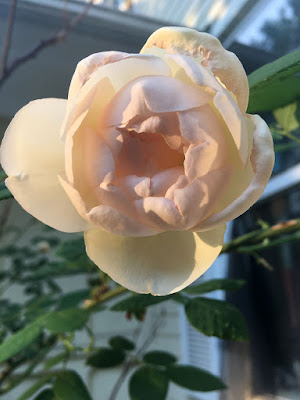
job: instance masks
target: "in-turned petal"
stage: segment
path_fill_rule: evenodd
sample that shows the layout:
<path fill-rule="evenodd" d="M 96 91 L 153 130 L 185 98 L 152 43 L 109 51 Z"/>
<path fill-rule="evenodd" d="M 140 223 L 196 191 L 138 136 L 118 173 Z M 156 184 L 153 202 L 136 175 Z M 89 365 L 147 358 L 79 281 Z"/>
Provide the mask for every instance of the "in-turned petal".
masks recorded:
<path fill-rule="evenodd" d="M 222 225 L 217 228 L 202 234 L 182 231 L 168 232 L 149 237 L 124 237 L 115 235 L 99 230 L 92 230 L 85 232 L 85 241 L 88 256 L 105 272 L 117 282 L 130 290 L 141 293 L 151 293 L 155 295 L 165 295 L 179 291 L 194 281 L 210 267 L 221 251 L 226 226 Z"/>
<path fill-rule="evenodd" d="M 66 109 L 66 100 L 58 99 L 45 99 L 34 101 L 25 106 L 17 113 L 7 129 L 1 147 L 1 165 L 9 177 L 6 180 L 6 185 L 20 204 L 25 210 L 44 223 L 56 229 L 67 232 L 81 231 L 87 228 L 88 224 L 78 213 L 59 182 L 58 175 L 64 173 L 64 144 L 61 140 L 59 134 L 61 125 Z"/>

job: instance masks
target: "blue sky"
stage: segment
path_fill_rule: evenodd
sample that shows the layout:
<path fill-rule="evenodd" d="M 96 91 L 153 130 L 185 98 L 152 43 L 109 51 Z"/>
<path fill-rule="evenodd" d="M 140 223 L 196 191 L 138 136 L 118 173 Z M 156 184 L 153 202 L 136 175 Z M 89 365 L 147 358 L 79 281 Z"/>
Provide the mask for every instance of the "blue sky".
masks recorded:
<path fill-rule="evenodd" d="M 264 9 L 260 12 L 248 27 L 243 32 L 239 34 L 238 41 L 245 44 L 249 44 L 255 39 L 261 40 L 263 37 L 260 32 L 260 28 L 264 25 L 265 21 L 270 20 L 275 20 L 280 18 L 282 8 L 284 8 L 287 15 L 291 15 L 292 11 L 290 7 L 288 7 L 288 0 L 273 0 L 271 1 L 266 1 Z"/>

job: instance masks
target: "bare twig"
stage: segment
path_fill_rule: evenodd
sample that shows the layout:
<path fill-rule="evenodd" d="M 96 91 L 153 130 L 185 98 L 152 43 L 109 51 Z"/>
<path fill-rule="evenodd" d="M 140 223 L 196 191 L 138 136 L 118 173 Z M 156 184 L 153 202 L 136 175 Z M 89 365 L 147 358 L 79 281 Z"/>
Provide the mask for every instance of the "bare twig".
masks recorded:
<path fill-rule="evenodd" d="M 158 330 L 165 315 L 165 310 L 162 310 L 159 316 L 156 320 L 151 329 L 144 342 L 137 351 L 134 358 L 129 360 L 124 366 L 122 371 L 114 386 L 112 391 L 108 400 L 115 400 L 122 385 L 124 381 L 131 369 L 131 368 L 135 366 L 138 358 L 142 356 L 146 349 L 148 348 L 155 338 Z"/>
<path fill-rule="evenodd" d="M 86 4 L 82 12 L 75 16 L 68 25 L 51 36 L 46 39 L 42 40 L 26 53 L 21 56 L 17 58 L 6 68 L 4 73 L 0 79 L 0 88 L 3 84 L 9 77 L 17 68 L 31 59 L 35 57 L 43 50 L 48 47 L 56 44 L 64 40 L 69 32 L 85 17 L 89 10 L 92 5 L 93 7 L 93 2 L 91 2 Z"/>
<path fill-rule="evenodd" d="M 1 59 L 0 70 L 0 76 L 1 80 L 2 78 L 5 74 L 7 66 L 7 61 L 10 48 L 11 44 L 11 40 L 12 36 L 15 17 L 16 12 L 17 0 L 12 0 L 8 18 L 7 30 L 4 42 L 4 45 Z"/>
<path fill-rule="evenodd" d="M 62 19 L 63 23 L 63 26 L 66 27 L 67 27 L 69 23 L 68 12 L 68 0 L 64 0 L 63 11 Z"/>

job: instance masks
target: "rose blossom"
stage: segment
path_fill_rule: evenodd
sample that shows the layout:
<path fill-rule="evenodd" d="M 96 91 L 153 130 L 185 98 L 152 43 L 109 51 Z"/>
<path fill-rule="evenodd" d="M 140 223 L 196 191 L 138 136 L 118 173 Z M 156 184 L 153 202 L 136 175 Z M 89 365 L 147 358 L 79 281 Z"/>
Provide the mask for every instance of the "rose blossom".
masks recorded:
<path fill-rule="evenodd" d="M 71 82 L 68 99 L 44 99 L 31 102 L 18 112 L 7 129 L 1 148 L 1 163 L 7 174 L 6 185 L 24 209 L 43 222 L 56 229 L 67 232 L 85 231 L 85 241 L 88 255 L 101 269 L 122 285 L 136 292 L 162 295 L 178 291 L 197 279 L 213 262 L 221 251 L 226 223 L 242 214 L 261 196 L 273 168 L 274 156 L 271 134 L 265 122 L 257 115 L 246 115 L 249 93 L 247 77 L 241 63 L 234 54 L 225 50 L 213 36 L 189 28 L 161 28 L 148 39 L 140 54 L 130 54 L 113 51 L 94 54 L 79 62 Z"/>

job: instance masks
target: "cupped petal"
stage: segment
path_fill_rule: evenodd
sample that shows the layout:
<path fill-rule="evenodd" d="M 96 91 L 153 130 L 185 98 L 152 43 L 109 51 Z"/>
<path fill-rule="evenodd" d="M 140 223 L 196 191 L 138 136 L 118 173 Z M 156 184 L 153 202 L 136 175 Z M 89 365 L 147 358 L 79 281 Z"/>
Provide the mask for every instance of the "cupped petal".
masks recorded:
<path fill-rule="evenodd" d="M 213 36 L 207 33 L 199 32 L 193 29 L 181 27 L 165 27 L 157 30 L 151 35 L 144 46 L 141 51 L 142 54 L 153 54 L 159 56 L 163 56 L 162 52 L 154 50 L 164 49 L 166 53 L 177 54 L 181 54 L 191 56 L 208 69 L 226 86 L 226 88 L 236 96 L 240 109 L 245 113 L 247 109 L 249 97 L 249 89 L 247 77 L 244 69 L 238 58 L 235 54 L 224 49 L 219 40 Z"/>
<path fill-rule="evenodd" d="M 236 218 L 249 209 L 261 196 L 270 178 L 274 164 L 274 153 L 272 136 L 267 124 L 265 122 L 259 115 L 247 115 L 247 117 L 254 124 L 253 141 L 253 147 L 250 159 L 253 172 L 253 177 L 247 188 L 242 192 L 238 198 L 232 199 L 231 203 L 221 211 L 214 213 L 201 223 L 194 228 L 199 231 L 213 228 L 220 224 L 227 222 Z M 244 186 L 244 181 L 248 181 L 248 176 L 251 176 L 249 168 L 246 168 L 244 176 L 240 175 L 240 180 L 236 185 Z M 236 193 L 235 189 L 232 194 Z"/>
<path fill-rule="evenodd" d="M 103 181 L 107 183 L 111 182 L 114 178 L 115 170 L 115 164 L 113 156 L 110 149 L 97 133 L 92 129 L 86 128 L 83 134 L 82 145 L 82 155 L 84 170 L 87 183 L 94 187 L 100 185 Z"/>
<path fill-rule="evenodd" d="M 124 52 L 114 51 L 107 51 L 103 52 L 95 53 L 83 59 L 78 63 L 72 78 L 69 89 L 68 98 L 70 100 L 74 99 L 77 93 L 81 88 L 88 80 L 93 72 L 97 69 L 105 65 L 113 63 L 125 58 L 129 56 L 129 54 Z"/>
<path fill-rule="evenodd" d="M 208 90 L 216 93 L 213 100 L 213 106 L 224 122 L 224 125 L 227 126 L 229 132 L 237 149 L 239 157 L 243 166 L 245 166 L 247 161 L 249 151 L 248 147 L 247 132 L 247 128 L 244 119 L 244 115 L 230 94 L 217 79 L 213 76 L 211 72 L 190 57 L 179 55 L 169 55 L 167 59 L 171 59 L 179 65 L 193 82 L 201 87 L 207 87 Z"/>
<path fill-rule="evenodd" d="M 105 231 L 119 235 L 140 236 L 146 236 L 155 235 L 162 232 L 160 229 L 154 228 L 141 223 L 139 219 L 124 215 L 123 213 L 109 205 L 100 205 L 93 207 L 88 203 L 93 203 L 93 199 L 88 198 L 83 200 L 79 192 L 69 183 L 65 179 L 59 178 L 64 189 L 72 201 L 78 212 L 81 216 L 89 222 L 89 229 L 102 229 Z M 127 200 L 124 195 L 125 200 Z"/>
<path fill-rule="evenodd" d="M 131 81 L 141 76 L 156 75 L 161 75 L 168 76 L 170 72 L 169 67 L 160 58 L 151 56 L 136 54 L 138 55 L 129 55 L 118 61 L 108 64 L 96 69 L 90 76 L 87 82 L 81 88 L 73 99 L 68 101 L 68 106 L 65 118 L 62 124 L 61 135 L 65 139 L 66 143 L 65 147 L 66 151 L 66 173 L 69 181 L 80 186 L 82 179 L 80 172 L 82 169 L 81 139 L 75 137 L 82 136 L 82 133 L 87 127 L 98 131 L 99 126 L 99 119 L 105 108 L 117 92 L 124 86 Z"/>
<path fill-rule="evenodd" d="M 9 177 L 6 180 L 6 185 L 19 203 L 26 211 L 44 223 L 56 229 L 67 232 L 75 232 L 85 230 L 88 226 L 88 222 L 81 218 L 59 182 L 58 175 L 64 173 L 64 145 L 59 136 L 60 129 L 66 108 L 66 100 L 58 99 L 44 99 L 34 101 L 25 106 L 17 113 L 7 129 L 1 147 L 1 165 Z"/>
<path fill-rule="evenodd" d="M 99 230 L 90 230 L 85 233 L 85 239 L 87 254 L 100 268 L 118 283 L 130 290 L 140 293 L 150 293 L 154 295 L 166 295 L 179 291 L 193 282 L 211 266 L 221 251 L 226 225 L 224 224 L 214 229 L 200 234 L 184 231 L 166 232 L 158 235 L 147 237 L 128 237 L 118 236 Z"/>
<path fill-rule="evenodd" d="M 168 189 L 175 184 L 180 176 L 184 175 L 184 170 L 182 166 L 178 166 L 178 167 L 169 168 L 155 175 L 151 178 L 151 195 L 155 197 L 164 196 L 165 196 Z"/>
<path fill-rule="evenodd" d="M 101 126 L 108 126 L 124 125 L 138 116 L 149 117 L 155 114 L 170 113 L 180 111 L 188 110 L 196 107 L 200 107 L 211 102 L 212 96 L 201 89 L 168 76 L 148 76 L 146 77 L 141 77 L 132 81 L 119 92 L 110 104 L 106 112 L 107 116 L 101 122 Z M 161 118 L 159 119 L 151 119 L 147 122 L 145 122 L 143 128 L 147 129 L 156 130 L 159 125 L 163 125 L 166 119 L 162 122 Z M 132 127 L 135 127 L 133 122 Z"/>
<path fill-rule="evenodd" d="M 77 92 L 74 98 L 70 99 L 68 103 L 68 112 L 62 126 L 61 134 L 63 137 L 73 124 L 78 125 L 77 119 L 82 122 L 82 116 L 88 111 L 92 120 L 90 107 L 93 105 L 93 110 L 98 116 L 105 103 L 106 104 L 109 102 L 114 94 L 131 81 L 139 77 L 157 75 L 170 76 L 170 70 L 167 64 L 158 57 L 146 55 L 135 54 L 131 54 L 111 64 L 107 64 L 97 69 L 90 75 L 88 80 Z M 107 86 L 110 85 L 109 93 L 103 93 L 103 89 L 100 82 L 108 82 Z"/>
<path fill-rule="evenodd" d="M 222 196 L 231 177 L 231 167 L 223 167 L 223 168 L 211 171 L 202 177 L 195 180 L 184 188 L 175 190 L 174 193 L 174 202 L 181 215 L 183 215 L 185 223 L 184 229 L 190 229 L 204 219 L 214 207 L 215 205 Z M 195 228 L 193 231 L 197 231 Z"/>

